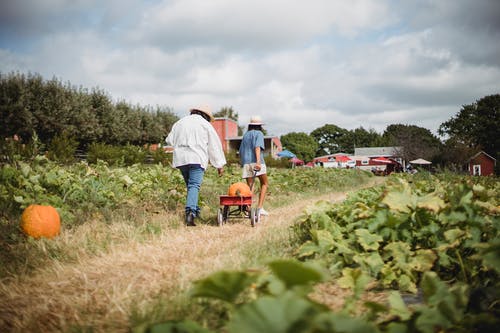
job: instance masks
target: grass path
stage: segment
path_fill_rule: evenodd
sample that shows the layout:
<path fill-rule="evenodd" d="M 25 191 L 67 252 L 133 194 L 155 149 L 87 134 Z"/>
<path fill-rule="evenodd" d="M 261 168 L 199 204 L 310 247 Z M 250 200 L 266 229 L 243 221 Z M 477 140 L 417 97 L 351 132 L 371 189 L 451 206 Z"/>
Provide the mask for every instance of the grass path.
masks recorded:
<path fill-rule="evenodd" d="M 128 332 L 131 307 L 139 309 L 147 307 L 147 302 L 160 293 L 166 295 L 178 293 L 189 288 L 191 281 L 205 276 L 209 273 L 224 268 L 240 268 L 243 263 L 248 263 L 248 252 L 252 245 L 275 241 L 277 237 L 287 238 L 287 229 L 306 207 L 320 200 L 336 202 L 343 200 L 346 196 L 346 192 L 338 192 L 290 203 L 285 206 L 272 210 L 257 227 L 252 228 L 248 219 L 230 222 L 222 227 L 203 225 L 191 228 L 184 227 L 165 231 L 158 237 L 146 243 L 121 244 L 104 255 L 83 259 L 76 263 L 62 265 L 57 263 L 38 271 L 31 276 L 19 277 L 0 285 L 0 332 L 51 332 L 68 331 L 72 327 L 92 327 L 94 332 Z"/>

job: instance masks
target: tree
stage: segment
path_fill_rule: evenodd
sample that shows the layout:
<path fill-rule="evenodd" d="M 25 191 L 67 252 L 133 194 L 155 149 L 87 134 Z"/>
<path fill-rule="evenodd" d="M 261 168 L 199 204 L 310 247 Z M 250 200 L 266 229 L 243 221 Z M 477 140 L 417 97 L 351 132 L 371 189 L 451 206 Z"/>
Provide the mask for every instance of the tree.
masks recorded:
<path fill-rule="evenodd" d="M 374 147 L 381 146 L 382 136 L 373 129 L 371 129 L 368 131 L 363 128 L 364 127 L 360 127 L 353 130 L 348 131 L 347 133 L 339 138 L 339 144 L 344 152 L 353 154 L 356 147 Z"/>
<path fill-rule="evenodd" d="M 383 134 L 383 139 L 386 146 L 394 146 L 402 148 L 399 154 L 406 160 L 412 160 L 418 158 L 423 158 L 429 160 L 433 160 L 440 152 L 442 145 L 441 141 L 427 129 L 413 125 L 392 124 L 387 127 Z"/>
<path fill-rule="evenodd" d="M 237 122 L 239 117 L 238 113 L 234 111 L 232 107 L 222 107 L 220 110 L 220 111 L 214 113 L 213 116 L 216 117 L 228 118 L 233 120 Z"/>
<path fill-rule="evenodd" d="M 234 111 L 232 107 L 222 107 L 221 110 L 213 114 L 215 118 L 219 117 L 232 119 L 233 120 L 237 123 L 238 123 L 239 115 L 238 113 Z M 242 135 L 244 130 L 244 127 L 238 125 L 238 135 Z M 266 134 L 263 130 L 264 135 Z"/>
<path fill-rule="evenodd" d="M 280 137 L 283 148 L 289 150 L 295 154 L 299 159 L 306 161 L 311 161 L 315 156 L 318 146 L 318 144 L 315 139 L 311 136 L 305 133 L 301 132 L 293 132 L 284 135 Z"/>
<path fill-rule="evenodd" d="M 467 147 L 473 148 L 475 150 L 482 150 L 499 160 L 500 158 L 500 94 L 496 94 L 484 97 L 472 104 L 463 106 L 459 113 L 447 121 L 441 124 L 438 131 L 440 135 L 447 135 L 448 139 Z M 462 156 L 462 163 L 468 156 Z"/>
<path fill-rule="evenodd" d="M 345 147 L 341 146 L 342 137 L 346 136 L 348 132 L 347 130 L 332 124 L 327 124 L 319 128 L 318 128 L 311 132 L 311 136 L 316 140 L 318 147 L 317 151 L 315 156 L 319 156 L 329 154 L 345 151 Z"/>
<path fill-rule="evenodd" d="M 29 142 L 33 137 L 37 137 L 42 143 L 47 144 L 51 142 L 53 138 L 64 132 L 72 133 L 82 149 L 94 142 L 100 142 L 108 144 L 123 144 L 128 143 L 140 145 L 160 142 L 178 118 L 170 109 L 159 108 L 155 110 L 150 107 L 132 106 L 123 101 L 113 104 L 111 97 L 101 90 L 95 88 L 89 93 L 87 89 L 81 88 L 77 89 L 68 83 L 64 84 L 55 78 L 46 82 L 39 74 L 30 74 L 26 75 L 15 73 L 4 75 L 0 72 L 0 119 L 4 120 L 4 126 L 0 127 L 0 138 L 10 138 L 15 135 L 25 142 Z"/>

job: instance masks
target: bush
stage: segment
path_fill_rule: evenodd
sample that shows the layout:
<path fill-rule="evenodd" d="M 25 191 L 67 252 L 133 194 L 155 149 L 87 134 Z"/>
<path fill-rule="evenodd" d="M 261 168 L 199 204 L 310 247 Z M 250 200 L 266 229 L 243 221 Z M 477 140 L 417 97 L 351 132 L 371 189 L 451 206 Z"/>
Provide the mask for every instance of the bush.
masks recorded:
<path fill-rule="evenodd" d="M 98 143 L 92 143 L 89 148 L 87 158 L 87 162 L 94 164 L 99 160 L 106 161 L 109 165 L 120 166 L 128 166 L 139 163 L 143 163 L 146 161 L 147 151 L 140 147 L 128 144 L 125 146 L 115 146 Z"/>
<path fill-rule="evenodd" d="M 126 166 L 132 166 L 130 165 L 141 163 L 141 164 L 145 163 L 147 154 L 148 154 L 146 150 L 141 147 L 136 146 L 128 144 L 127 145 L 120 148 L 119 147 L 120 152 L 123 157 L 123 165 Z"/>
<path fill-rule="evenodd" d="M 291 168 L 292 164 L 288 159 L 282 159 L 284 158 L 276 159 L 269 156 L 266 156 L 265 158 L 265 162 L 266 166 L 270 167 L 279 168 Z"/>
<path fill-rule="evenodd" d="M 171 163 L 172 161 L 173 155 L 174 154 L 165 152 L 162 148 L 159 148 L 153 151 L 150 151 L 149 160 L 151 162 L 155 164 L 161 163 L 161 164 L 165 166 Z"/>
<path fill-rule="evenodd" d="M 48 146 L 47 157 L 52 160 L 65 164 L 71 163 L 75 161 L 75 153 L 77 148 L 79 144 L 75 137 L 70 135 L 65 131 L 63 133 L 54 137 Z"/>
<path fill-rule="evenodd" d="M 44 148 L 44 146 L 39 139 L 36 133 L 34 133 L 31 139 L 28 143 L 24 143 L 22 139 L 16 135 L 0 140 L 0 164 L 11 163 L 16 163 L 21 160 L 28 161 L 32 160 L 42 152 Z"/>

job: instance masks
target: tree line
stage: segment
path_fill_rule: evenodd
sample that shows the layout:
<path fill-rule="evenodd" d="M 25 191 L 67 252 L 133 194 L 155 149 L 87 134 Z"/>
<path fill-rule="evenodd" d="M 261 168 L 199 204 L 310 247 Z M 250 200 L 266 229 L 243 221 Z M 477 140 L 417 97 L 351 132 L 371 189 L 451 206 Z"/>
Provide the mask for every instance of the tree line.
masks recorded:
<path fill-rule="evenodd" d="M 72 86 L 57 79 L 45 80 L 38 74 L 0 73 L 0 115 L 2 122 L 0 129 L 0 138 L 18 137 L 25 142 L 29 142 L 34 134 L 45 144 L 50 143 L 54 138 L 63 133 L 72 137 L 79 143 L 80 148 L 86 149 L 93 141 L 113 145 L 122 145 L 126 144 L 141 145 L 149 143 L 160 142 L 170 130 L 173 124 L 178 118 L 169 108 L 132 105 L 124 101 L 113 102 L 111 97 L 101 89 L 95 88 L 89 90 L 85 88 Z"/>
<path fill-rule="evenodd" d="M 174 123 L 178 118 L 169 107 L 132 105 L 124 101 L 113 102 L 111 97 L 101 89 L 76 87 L 57 79 L 45 80 L 38 74 L 0 73 L 0 115 L 2 122 L 0 129 L 0 138 L 10 138 L 18 135 L 22 141 L 29 142 L 35 133 L 43 144 L 50 144 L 54 139 L 69 138 L 78 144 L 79 148 L 86 149 L 94 142 L 112 145 L 141 145 L 162 142 Z M 427 129 L 413 125 L 403 124 L 390 124 L 381 134 L 372 129 L 359 128 L 348 130 L 333 124 L 327 124 L 314 130 L 310 133 L 300 132 L 291 132 L 280 137 L 283 147 L 292 151 L 301 159 L 309 161 L 316 157 L 340 152 L 353 154 L 356 147 L 370 147 L 391 146 L 402 147 L 401 154 L 407 160 L 418 158 L 424 158 L 443 165 L 463 165 L 466 159 L 481 149 L 500 161 L 500 93 L 483 97 L 472 104 L 462 106 L 457 114 L 439 126 L 438 132 L 442 139 L 433 134 Z M 225 107 L 213 115 L 227 117 L 238 122 L 238 113 L 231 107 Z M 239 135 L 243 133 L 244 127 L 239 127 Z"/>
<path fill-rule="evenodd" d="M 456 115 L 439 126 L 438 133 L 440 137 L 435 135 L 428 129 L 413 125 L 403 124 L 390 124 L 381 135 L 372 129 L 367 130 L 362 127 L 351 130 L 347 130 L 332 124 L 327 124 L 314 130 L 309 134 L 302 132 L 294 132 L 286 134 L 281 137 L 281 142 L 284 147 L 294 152 L 301 159 L 309 161 L 318 156 L 342 152 L 347 153 L 354 153 L 355 147 L 377 147 L 384 146 L 401 147 L 401 155 L 406 160 L 423 158 L 443 166 L 460 168 L 468 159 L 481 150 L 500 161 L 500 93 L 483 97 L 471 104 L 462 106 Z M 496 163 L 496 171 L 498 175 L 500 163 Z"/>

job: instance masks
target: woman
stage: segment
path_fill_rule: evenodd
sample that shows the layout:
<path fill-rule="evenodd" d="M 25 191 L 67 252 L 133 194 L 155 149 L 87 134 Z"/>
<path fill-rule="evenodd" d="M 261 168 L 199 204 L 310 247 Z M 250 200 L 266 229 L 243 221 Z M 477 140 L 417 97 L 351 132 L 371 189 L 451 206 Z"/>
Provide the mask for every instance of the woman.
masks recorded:
<path fill-rule="evenodd" d="M 264 141 L 264 136 L 262 130 L 262 125 L 264 124 L 259 116 L 253 116 L 250 121 L 247 132 L 244 135 L 239 150 L 240 162 L 243 167 L 242 176 L 251 188 L 253 184 L 254 176 L 258 177 L 261 187 L 259 197 L 257 214 L 260 216 L 265 216 L 269 214 L 263 207 L 264 202 L 268 186 L 268 181 L 266 167 L 263 154 L 265 148 Z"/>

